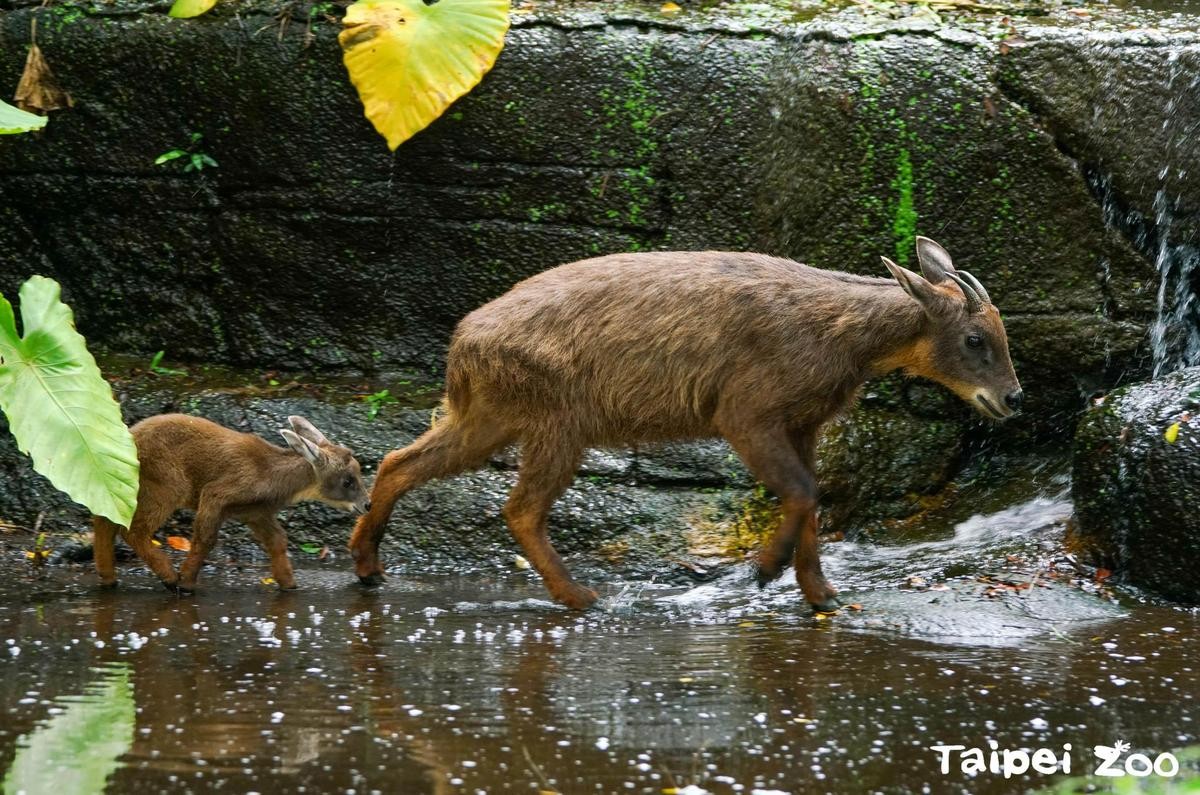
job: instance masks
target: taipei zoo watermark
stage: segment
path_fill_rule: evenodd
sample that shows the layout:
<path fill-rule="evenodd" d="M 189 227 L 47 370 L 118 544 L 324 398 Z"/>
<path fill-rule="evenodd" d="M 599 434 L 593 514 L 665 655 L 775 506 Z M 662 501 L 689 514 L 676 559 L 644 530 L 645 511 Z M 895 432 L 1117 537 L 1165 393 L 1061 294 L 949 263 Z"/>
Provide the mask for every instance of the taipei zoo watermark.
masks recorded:
<path fill-rule="evenodd" d="M 1112 746 L 1093 745 L 1091 757 L 1080 761 L 1081 770 L 1072 757 L 1073 745 L 1065 742 L 1060 748 L 1018 749 L 1000 748 L 995 741 L 988 741 L 988 748 L 973 748 L 962 745 L 934 745 L 929 748 L 938 754 L 941 774 L 948 775 L 954 770 L 972 778 L 984 774 L 1001 775 L 1006 779 L 1030 773 L 1049 775 L 1075 773 L 1114 778 L 1126 777 L 1143 778 L 1149 777 L 1172 778 L 1180 772 L 1179 762 L 1173 754 L 1164 752 L 1153 755 L 1142 753 L 1127 754 L 1131 747 L 1129 743 L 1119 740 Z"/>

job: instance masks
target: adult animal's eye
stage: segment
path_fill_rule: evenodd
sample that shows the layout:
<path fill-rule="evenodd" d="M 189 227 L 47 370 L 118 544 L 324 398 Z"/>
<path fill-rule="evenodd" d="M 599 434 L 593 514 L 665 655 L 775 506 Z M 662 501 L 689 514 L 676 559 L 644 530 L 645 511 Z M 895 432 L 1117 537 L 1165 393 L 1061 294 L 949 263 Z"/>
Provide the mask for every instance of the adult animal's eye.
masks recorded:
<path fill-rule="evenodd" d="M 346 476 L 343 480 L 343 485 L 346 489 L 352 487 L 354 482 L 352 477 Z"/>
<path fill-rule="evenodd" d="M 969 334 L 966 339 L 966 343 L 969 348 L 977 349 L 982 347 L 983 343 L 983 340 L 981 336 L 977 334 Z"/>

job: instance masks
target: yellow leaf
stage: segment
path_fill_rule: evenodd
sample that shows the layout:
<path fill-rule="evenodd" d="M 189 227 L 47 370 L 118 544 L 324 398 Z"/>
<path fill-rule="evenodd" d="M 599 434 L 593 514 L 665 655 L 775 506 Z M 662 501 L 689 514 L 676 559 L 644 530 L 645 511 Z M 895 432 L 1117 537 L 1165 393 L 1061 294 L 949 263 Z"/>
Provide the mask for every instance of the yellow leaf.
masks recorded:
<path fill-rule="evenodd" d="M 189 551 L 191 548 L 190 542 L 187 538 L 178 536 L 167 536 L 166 539 L 167 545 L 174 550 L 183 551 Z"/>
<path fill-rule="evenodd" d="M 269 576 L 262 578 L 260 582 L 264 585 L 272 585 L 276 583 L 276 580 L 272 577 Z"/>
<path fill-rule="evenodd" d="M 1164 434 L 1165 440 L 1170 444 L 1176 443 L 1180 428 L 1180 422 L 1175 422 L 1167 428 Z"/>
<path fill-rule="evenodd" d="M 175 0 L 169 12 L 169 16 L 179 18 L 192 18 L 203 14 L 215 6 L 217 0 Z"/>
<path fill-rule="evenodd" d="M 682 9 L 676 2 L 666 2 L 660 7 L 660 12 L 664 14 L 671 14 L 680 12 Z"/>
<path fill-rule="evenodd" d="M 442 0 L 429 6 L 422 0 L 360 0 L 349 7 L 343 21 L 345 28 L 339 35 L 345 66 L 364 106 L 365 114 L 392 150 L 436 119 L 457 99 L 472 89 L 492 67 L 503 46 L 509 23 L 509 0 Z"/>
<path fill-rule="evenodd" d="M 160 547 L 162 546 L 161 542 L 160 542 L 156 539 L 151 539 L 151 542 L 153 546 Z"/>

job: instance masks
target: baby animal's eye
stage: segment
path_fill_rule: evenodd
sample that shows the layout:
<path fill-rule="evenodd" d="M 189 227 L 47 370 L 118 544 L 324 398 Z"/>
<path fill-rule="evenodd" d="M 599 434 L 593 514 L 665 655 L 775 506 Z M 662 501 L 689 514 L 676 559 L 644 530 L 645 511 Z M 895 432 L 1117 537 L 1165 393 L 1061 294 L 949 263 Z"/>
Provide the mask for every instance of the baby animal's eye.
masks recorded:
<path fill-rule="evenodd" d="M 343 480 L 343 485 L 345 488 L 349 488 L 353 486 L 353 478 L 347 475 Z"/>
<path fill-rule="evenodd" d="M 969 348 L 980 348 L 983 344 L 983 340 L 981 336 L 977 334 L 969 334 L 966 339 L 966 343 Z"/>

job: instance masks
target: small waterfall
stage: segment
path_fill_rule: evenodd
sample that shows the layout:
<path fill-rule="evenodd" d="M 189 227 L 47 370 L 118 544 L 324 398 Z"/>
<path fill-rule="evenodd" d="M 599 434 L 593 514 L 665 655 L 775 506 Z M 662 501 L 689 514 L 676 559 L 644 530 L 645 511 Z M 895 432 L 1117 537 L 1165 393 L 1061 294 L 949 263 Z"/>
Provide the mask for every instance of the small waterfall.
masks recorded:
<path fill-rule="evenodd" d="M 1165 108 L 1162 126 L 1167 138 L 1167 158 L 1157 175 L 1160 185 L 1154 200 L 1156 241 L 1155 264 L 1160 277 L 1156 316 L 1151 332 L 1153 359 L 1153 377 L 1157 378 L 1176 369 L 1200 363 L 1200 306 L 1197 302 L 1197 295 L 1200 290 L 1200 251 L 1193 240 L 1176 240 L 1172 234 L 1175 217 L 1175 204 L 1168 192 L 1172 168 L 1177 170 L 1176 178 L 1181 184 L 1187 175 L 1179 151 L 1180 144 L 1196 133 L 1196 124 L 1179 112 L 1179 89 L 1177 85 L 1180 77 L 1179 50 L 1168 55 L 1168 102 Z M 1194 89 L 1200 82 L 1200 77 L 1194 77 L 1187 89 Z"/>
<path fill-rule="evenodd" d="M 1153 377 L 1157 378 L 1182 367 L 1200 364 L 1200 303 L 1197 298 L 1200 291 L 1200 251 L 1192 241 L 1172 241 L 1171 231 L 1173 202 L 1169 198 L 1165 189 L 1160 188 L 1156 195 L 1154 206 L 1158 237 L 1155 264 L 1160 277 L 1156 306 L 1156 316 L 1151 331 L 1153 362 Z"/>
<path fill-rule="evenodd" d="M 1178 197 L 1171 188 L 1185 182 L 1195 147 L 1195 136 L 1200 135 L 1200 121 L 1185 107 L 1180 107 L 1180 98 L 1200 87 L 1200 76 L 1180 64 L 1181 50 L 1174 50 L 1167 56 L 1165 77 L 1168 100 L 1163 110 L 1161 127 L 1165 144 L 1153 178 L 1158 182 L 1149 217 L 1128 205 L 1115 192 L 1111 175 L 1094 167 L 1088 168 L 1087 179 L 1101 202 L 1106 224 L 1122 231 L 1138 249 L 1152 258 L 1159 277 L 1155 317 L 1150 330 L 1153 378 L 1158 378 L 1183 367 L 1200 364 L 1200 240 L 1196 239 L 1196 218 L 1181 218 Z M 1110 122 L 1121 123 L 1120 109 L 1096 107 L 1097 116 L 1108 116 Z"/>

